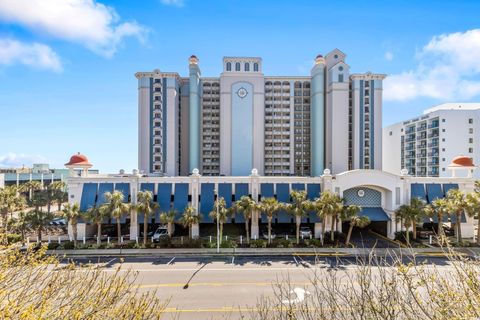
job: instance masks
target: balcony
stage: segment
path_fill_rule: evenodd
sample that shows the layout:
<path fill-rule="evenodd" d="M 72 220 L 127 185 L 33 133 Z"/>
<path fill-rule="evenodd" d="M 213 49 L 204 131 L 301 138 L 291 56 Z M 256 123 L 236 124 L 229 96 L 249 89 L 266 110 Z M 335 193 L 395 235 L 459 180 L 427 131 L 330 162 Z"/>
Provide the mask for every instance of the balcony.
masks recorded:
<path fill-rule="evenodd" d="M 429 130 L 430 129 L 434 128 L 438 128 L 439 127 L 439 123 L 438 121 L 434 121 L 428 125 Z"/>
<path fill-rule="evenodd" d="M 411 137 L 407 137 L 405 140 L 405 142 L 411 142 L 415 141 L 415 136 L 409 136 Z"/>
<path fill-rule="evenodd" d="M 406 134 L 410 134 L 415 132 L 415 127 L 410 127 L 408 128 L 407 128 L 405 132 Z"/>
<path fill-rule="evenodd" d="M 427 129 L 427 125 L 425 124 L 423 124 L 417 127 L 417 131 L 423 131 Z"/>
<path fill-rule="evenodd" d="M 429 149 L 430 148 L 434 147 L 438 147 L 439 143 L 437 142 L 432 142 L 428 144 Z"/>
<path fill-rule="evenodd" d="M 433 132 L 429 134 L 428 133 L 428 138 L 434 138 L 439 137 L 439 135 L 438 131 L 434 132 Z"/>
<path fill-rule="evenodd" d="M 411 151 L 415 150 L 415 145 L 413 144 L 408 146 L 404 149 L 407 151 Z M 366 147 L 368 147 L 367 145 Z"/>
<path fill-rule="evenodd" d="M 417 145 L 417 149 L 425 149 L 427 145 L 426 143 L 422 143 Z"/>

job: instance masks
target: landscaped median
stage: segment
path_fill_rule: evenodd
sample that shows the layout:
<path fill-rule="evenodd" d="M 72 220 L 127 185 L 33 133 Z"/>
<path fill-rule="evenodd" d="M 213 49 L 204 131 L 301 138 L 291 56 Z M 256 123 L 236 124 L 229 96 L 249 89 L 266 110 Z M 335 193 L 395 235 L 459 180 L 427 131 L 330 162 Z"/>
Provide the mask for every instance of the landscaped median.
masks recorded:
<path fill-rule="evenodd" d="M 447 249 L 443 248 L 221 248 L 218 254 L 216 249 L 204 248 L 191 248 L 169 249 L 89 249 L 67 250 L 48 250 L 46 254 L 71 257 L 74 256 L 162 256 L 205 255 L 211 256 L 215 255 L 239 255 L 250 256 L 255 255 L 264 256 L 303 255 L 345 257 L 359 257 L 373 254 L 380 257 L 386 257 L 390 256 L 395 257 L 405 256 L 428 257 L 442 257 L 448 254 Z M 460 255 L 476 257 L 480 254 L 480 249 L 455 248 L 455 252 Z"/>

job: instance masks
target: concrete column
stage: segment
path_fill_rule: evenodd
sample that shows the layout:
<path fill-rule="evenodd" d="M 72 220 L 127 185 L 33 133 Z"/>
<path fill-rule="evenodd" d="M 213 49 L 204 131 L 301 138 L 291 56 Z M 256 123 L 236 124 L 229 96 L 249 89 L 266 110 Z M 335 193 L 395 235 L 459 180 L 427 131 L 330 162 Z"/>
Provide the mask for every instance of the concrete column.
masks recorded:
<path fill-rule="evenodd" d="M 190 92 L 189 101 L 189 172 L 192 172 L 194 168 L 200 168 L 200 128 L 201 100 L 200 69 L 198 65 L 198 60 L 196 56 L 191 56 L 189 60 L 189 88 Z"/>
<path fill-rule="evenodd" d="M 256 202 L 258 202 L 259 188 L 260 184 L 259 183 L 258 174 L 257 172 L 252 170 L 252 174 L 250 177 L 250 190 L 252 195 L 252 199 Z M 258 225 L 259 217 L 259 213 L 256 209 L 252 215 L 251 228 L 251 238 L 254 239 L 259 239 L 259 223 Z"/>
<path fill-rule="evenodd" d="M 130 213 L 130 239 L 135 239 L 135 238 L 140 236 L 139 232 L 138 215 L 137 211 L 135 210 L 131 210 Z M 138 183 L 138 179 L 137 179 L 130 181 L 130 185 L 131 203 L 133 205 L 137 204 L 137 194 L 139 187 Z"/>
<path fill-rule="evenodd" d="M 199 171 L 196 167 L 195 169 L 194 167 L 192 175 L 190 177 L 191 181 L 190 182 L 192 200 L 191 203 L 192 207 L 194 208 L 197 215 L 199 214 L 199 200 L 198 202 L 200 191 L 200 182 L 199 180 L 200 176 Z M 197 225 L 192 226 L 192 237 L 195 238 L 199 237 L 199 224 L 195 224 Z"/>
<path fill-rule="evenodd" d="M 325 61 L 322 56 L 318 56 L 315 60 L 315 64 L 311 71 L 311 148 L 311 175 L 316 176 L 321 175 L 324 169 L 325 145 L 324 120 L 325 118 L 325 94 L 324 90 L 325 74 Z"/>

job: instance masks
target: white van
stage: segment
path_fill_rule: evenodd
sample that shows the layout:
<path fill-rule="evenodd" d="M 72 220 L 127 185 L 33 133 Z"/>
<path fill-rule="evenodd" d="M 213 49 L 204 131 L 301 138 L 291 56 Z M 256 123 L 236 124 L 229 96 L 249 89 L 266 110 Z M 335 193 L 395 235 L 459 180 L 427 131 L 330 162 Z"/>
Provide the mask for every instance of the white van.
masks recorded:
<path fill-rule="evenodd" d="M 163 226 L 158 227 L 156 231 L 154 233 L 152 237 L 153 242 L 158 242 L 162 239 L 164 239 L 168 238 L 168 229 L 166 225 L 161 225 Z"/>

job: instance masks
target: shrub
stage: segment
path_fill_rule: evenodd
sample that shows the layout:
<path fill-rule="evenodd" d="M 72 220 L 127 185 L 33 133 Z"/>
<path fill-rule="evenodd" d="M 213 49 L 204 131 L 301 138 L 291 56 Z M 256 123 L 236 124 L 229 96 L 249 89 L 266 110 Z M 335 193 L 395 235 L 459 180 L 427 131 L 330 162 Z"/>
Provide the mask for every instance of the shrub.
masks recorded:
<path fill-rule="evenodd" d="M 54 242 L 50 242 L 52 243 L 49 243 L 47 247 L 49 251 L 50 250 L 55 250 L 61 247 L 61 244 Z"/>
<path fill-rule="evenodd" d="M 18 242 L 22 241 L 22 238 L 20 234 L 7 234 L 7 243 L 10 244 L 18 243 Z"/>
<path fill-rule="evenodd" d="M 65 250 L 70 250 L 74 249 L 74 242 L 72 241 L 69 241 L 62 243 L 61 247 Z"/>
<path fill-rule="evenodd" d="M 309 240 L 305 240 L 306 245 L 312 247 L 320 247 L 322 246 L 321 241 L 320 239 L 307 239 Z"/>
<path fill-rule="evenodd" d="M 274 239 L 272 243 L 271 247 L 286 248 L 292 248 L 293 246 L 293 245 L 292 241 L 282 238 L 278 239 Z"/>
<path fill-rule="evenodd" d="M 258 239 L 256 240 L 251 240 L 250 243 L 250 247 L 253 248 L 266 248 L 267 246 L 267 242 L 266 240 Z"/>

